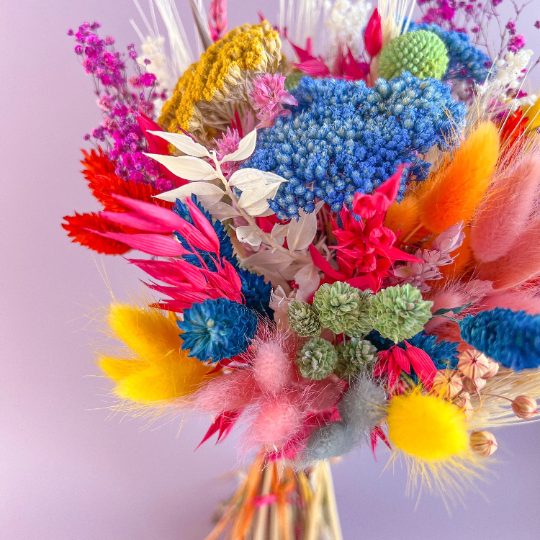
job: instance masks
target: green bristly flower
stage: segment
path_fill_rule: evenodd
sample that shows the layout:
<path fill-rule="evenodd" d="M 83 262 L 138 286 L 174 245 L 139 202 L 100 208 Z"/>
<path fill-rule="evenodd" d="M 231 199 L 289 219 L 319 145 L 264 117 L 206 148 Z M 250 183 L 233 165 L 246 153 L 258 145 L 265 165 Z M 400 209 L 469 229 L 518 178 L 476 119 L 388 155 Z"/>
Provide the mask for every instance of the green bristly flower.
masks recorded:
<path fill-rule="evenodd" d="M 332 344 L 324 339 L 316 337 L 311 339 L 305 343 L 301 350 L 297 354 L 296 364 L 301 374 L 304 378 L 315 380 L 322 380 L 332 373 L 336 367 L 338 359 L 336 351 Z"/>
<path fill-rule="evenodd" d="M 423 330 L 425 323 L 432 317 L 431 310 L 433 302 L 423 300 L 420 290 L 408 284 L 389 287 L 380 291 L 372 297 L 369 314 L 374 328 L 384 337 L 392 340 L 397 343 L 405 339 L 410 339 L 418 333 Z"/>
<path fill-rule="evenodd" d="M 292 330 L 302 337 L 314 337 L 319 336 L 321 329 L 321 324 L 317 315 L 317 314 L 311 305 L 305 302 L 295 300 L 290 303 L 288 310 L 289 323 Z"/>
<path fill-rule="evenodd" d="M 337 346 L 338 362 L 335 372 L 341 379 L 346 380 L 359 376 L 364 372 L 372 368 L 377 359 L 377 349 L 368 341 L 353 338 L 352 340 L 341 344 Z"/>
<path fill-rule="evenodd" d="M 407 33 L 391 40 L 381 53 L 378 67 L 380 76 L 386 80 L 390 80 L 398 76 L 404 71 L 408 71 L 414 76 L 420 79 L 441 79 L 448 67 L 449 59 L 446 47 L 443 42 L 435 33 L 423 30 Z"/>
<path fill-rule="evenodd" d="M 313 302 L 313 306 L 318 315 L 322 326 L 331 330 L 337 334 L 344 333 L 355 337 L 359 337 L 370 331 L 372 327 L 369 322 L 369 305 L 371 297 L 371 291 L 362 291 L 342 282 L 336 282 L 332 284 L 323 284 L 315 294 Z"/>

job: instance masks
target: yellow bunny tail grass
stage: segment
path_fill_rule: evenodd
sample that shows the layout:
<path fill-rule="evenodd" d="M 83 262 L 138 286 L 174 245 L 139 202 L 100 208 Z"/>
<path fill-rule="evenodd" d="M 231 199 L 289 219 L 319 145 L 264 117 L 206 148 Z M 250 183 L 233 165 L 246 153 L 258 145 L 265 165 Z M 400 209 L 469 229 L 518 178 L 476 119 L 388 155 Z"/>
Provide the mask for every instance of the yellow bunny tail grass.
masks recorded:
<path fill-rule="evenodd" d="M 465 486 L 472 485 L 473 480 L 480 477 L 479 473 L 483 468 L 478 457 L 470 450 L 468 428 L 464 411 L 437 394 L 429 394 L 419 385 L 404 394 L 395 396 L 390 400 L 387 419 L 389 439 L 395 450 L 390 462 L 400 458 L 404 458 L 408 471 L 408 493 L 411 494 L 422 489 L 441 495 L 446 504 L 462 497 Z"/>
<path fill-rule="evenodd" d="M 107 322 L 115 337 L 123 342 L 137 355 L 144 358 L 163 356 L 176 349 L 180 348 L 182 342 L 179 336 L 180 331 L 175 322 L 167 318 L 161 310 L 152 308 L 142 309 L 135 305 L 116 303 L 112 303 L 109 309 L 107 317 Z"/>
<path fill-rule="evenodd" d="M 469 134 L 467 138 L 455 152 L 453 158 L 434 175 L 435 179 L 430 189 L 423 189 L 420 199 L 420 218 L 425 227 L 434 233 L 441 233 L 449 227 L 461 221 L 467 222 L 471 220 L 489 185 L 499 157 L 499 142 L 498 131 L 495 125 L 488 121 L 479 125 L 477 129 Z"/>
<path fill-rule="evenodd" d="M 99 356 L 98 363 L 105 375 L 117 383 L 113 392 L 121 399 L 152 406 L 157 404 L 190 396 L 204 383 L 211 379 L 209 375 L 212 368 L 193 358 L 188 357 L 189 351 L 181 350 L 182 342 L 176 324 L 161 311 L 153 308 L 144 309 L 129 305 L 114 303 L 109 310 L 107 322 L 117 338 L 125 343 L 132 350 L 130 358 Z"/>

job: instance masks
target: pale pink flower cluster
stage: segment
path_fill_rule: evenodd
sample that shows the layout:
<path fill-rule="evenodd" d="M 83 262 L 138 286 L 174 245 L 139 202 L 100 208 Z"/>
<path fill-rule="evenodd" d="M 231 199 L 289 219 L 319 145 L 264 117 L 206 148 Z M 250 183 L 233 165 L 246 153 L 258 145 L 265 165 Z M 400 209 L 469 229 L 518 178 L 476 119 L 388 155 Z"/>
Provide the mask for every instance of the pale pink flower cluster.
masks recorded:
<path fill-rule="evenodd" d="M 422 292 L 428 292 L 431 287 L 425 282 L 433 280 L 441 279 L 442 275 L 439 269 L 439 267 L 451 264 L 454 258 L 449 254 L 458 248 L 462 245 L 465 235 L 462 230 L 464 223 L 459 223 L 450 227 L 434 239 L 431 245 L 431 249 L 418 249 L 414 255 L 423 261 L 422 263 L 410 262 L 404 265 L 394 269 L 392 283 L 409 284 L 417 288 Z"/>
<path fill-rule="evenodd" d="M 217 157 L 221 160 L 226 155 L 231 154 L 238 149 L 241 138 L 237 129 L 226 128 L 227 130 L 220 139 L 215 140 L 218 152 Z M 230 161 L 232 162 L 226 162 L 221 164 L 221 169 L 226 178 L 227 178 L 239 168 L 240 162 Z"/>
<path fill-rule="evenodd" d="M 253 80 L 254 89 L 250 94 L 253 108 L 258 111 L 256 115 L 260 122 L 259 127 L 265 128 L 273 126 L 277 117 L 290 115 L 291 111 L 282 108 L 283 104 L 298 106 L 298 101 L 284 89 L 285 77 L 277 74 L 266 74 Z"/>

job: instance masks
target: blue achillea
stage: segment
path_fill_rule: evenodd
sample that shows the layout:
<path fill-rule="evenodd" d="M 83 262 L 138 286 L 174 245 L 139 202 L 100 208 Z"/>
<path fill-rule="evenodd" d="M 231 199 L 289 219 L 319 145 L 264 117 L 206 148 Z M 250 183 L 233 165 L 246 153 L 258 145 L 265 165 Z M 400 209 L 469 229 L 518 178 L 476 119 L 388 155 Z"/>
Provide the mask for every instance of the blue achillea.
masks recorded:
<path fill-rule="evenodd" d="M 411 163 L 417 180 L 424 180 L 430 166 L 416 155 L 427 152 L 432 146 L 443 142 L 457 124 L 461 125 L 465 111 L 465 104 L 452 102 L 449 88 L 434 79 L 420 80 L 405 72 L 389 82 L 379 78 L 374 88 L 367 88 L 364 83 L 332 79 L 312 79 L 305 76 L 293 93 L 299 103 L 290 116 L 277 119 L 273 128 L 259 130 L 256 152 L 243 166 L 273 172 L 288 179 L 287 183 L 282 184 L 270 206 L 281 220 L 297 217 L 300 208 L 312 213 L 315 199 L 324 200 L 335 212 L 352 203 L 355 192 L 370 193 L 394 173 L 400 163 Z M 399 193 L 405 191 L 405 179 Z"/>
<path fill-rule="evenodd" d="M 437 343 L 437 336 L 428 335 L 423 331 L 406 341 L 411 345 L 423 350 L 428 354 L 433 361 L 437 369 L 444 369 L 448 368 L 453 369 L 457 368 L 458 358 L 458 343 L 442 340 Z M 395 344 L 392 340 L 384 338 L 375 330 L 372 330 L 366 337 L 379 351 L 388 349 Z M 407 346 L 401 341 L 398 346 L 405 350 Z"/>
<path fill-rule="evenodd" d="M 272 318 L 273 312 L 269 306 L 271 291 L 271 283 L 265 283 L 264 277 L 252 273 L 247 270 L 239 268 L 238 261 L 234 254 L 232 244 L 230 238 L 222 224 L 221 221 L 212 218 L 210 214 L 197 201 L 196 196 L 192 195 L 192 199 L 197 205 L 209 222 L 212 223 L 219 240 L 221 257 L 225 257 L 236 269 L 242 283 L 242 293 L 245 299 L 246 305 L 260 314 Z M 188 208 L 184 203 L 177 199 L 173 209 L 180 217 L 193 224 Z M 214 260 L 216 255 L 213 253 L 197 250 L 201 258 L 211 271 L 216 271 Z M 196 255 L 184 255 L 183 259 L 195 266 L 202 267 L 201 261 Z M 179 233 L 174 234 L 186 249 L 193 249 Z"/>
<path fill-rule="evenodd" d="M 468 35 L 464 33 L 442 29 L 439 25 L 424 23 L 419 24 L 411 22 L 409 26 L 409 32 L 421 30 L 429 31 L 437 35 L 443 42 L 446 46 L 449 58 L 449 63 L 447 71 L 441 80 L 458 79 L 471 79 L 478 83 L 483 83 L 489 73 L 490 59 L 482 51 L 478 49 L 471 43 Z"/>
<path fill-rule="evenodd" d="M 242 304 L 223 298 L 206 300 L 201 303 L 194 304 L 188 309 L 183 312 L 184 320 L 177 323 L 182 332 L 182 350 L 189 350 L 189 356 L 194 357 L 201 361 L 208 361 L 215 362 L 227 358 L 231 358 L 247 350 L 250 341 L 255 335 L 258 319 L 252 310 Z"/>
<path fill-rule="evenodd" d="M 462 339 L 472 346 L 503 365 L 516 371 L 528 368 L 540 368 L 540 315 L 532 316 L 523 311 L 515 312 L 509 309 L 495 308 L 495 309 L 481 312 L 474 316 L 467 316 L 459 323 Z"/>

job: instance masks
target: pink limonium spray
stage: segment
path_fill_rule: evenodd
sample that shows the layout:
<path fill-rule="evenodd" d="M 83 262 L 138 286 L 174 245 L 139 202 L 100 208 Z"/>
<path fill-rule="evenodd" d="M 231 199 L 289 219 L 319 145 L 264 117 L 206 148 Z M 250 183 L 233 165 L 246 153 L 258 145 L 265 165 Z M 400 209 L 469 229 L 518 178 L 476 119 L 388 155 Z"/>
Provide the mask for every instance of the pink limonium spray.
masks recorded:
<path fill-rule="evenodd" d="M 421 292 L 428 292 L 430 287 L 427 281 L 436 280 L 442 277 L 439 267 L 451 264 L 453 260 L 451 253 L 462 245 L 465 235 L 463 232 L 463 223 L 459 223 L 450 227 L 434 239 L 431 245 L 431 249 L 418 249 L 414 255 L 423 262 L 410 262 L 395 269 L 391 281 L 394 283 L 404 284 L 408 283 L 420 289 Z"/>
<path fill-rule="evenodd" d="M 297 100 L 284 89 L 285 77 L 278 74 L 266 74 L 263 76 L 259 77 L 253 81 L 254 89 L 250 95 L 252 102 L 253 108 L 258 111 L 256 116 L 260 121 L 259 127 L 265 128 L 273 126 L 277 117 L 290 115 L 292 112 L 282 107 L 285 104 L 294 106 L 298 105 Z"/>

